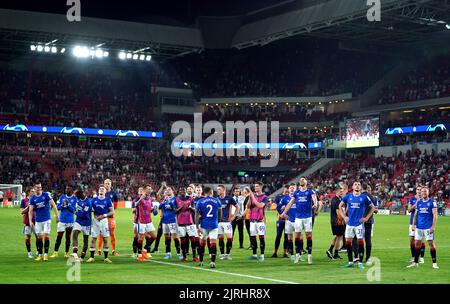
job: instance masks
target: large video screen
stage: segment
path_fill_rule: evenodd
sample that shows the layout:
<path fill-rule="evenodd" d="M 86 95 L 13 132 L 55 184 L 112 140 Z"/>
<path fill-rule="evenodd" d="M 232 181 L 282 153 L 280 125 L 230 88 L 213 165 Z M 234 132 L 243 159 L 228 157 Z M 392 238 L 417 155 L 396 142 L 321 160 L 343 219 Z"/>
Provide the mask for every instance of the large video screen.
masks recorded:
<path fill-rule="evenodd" d="M 350 119 L 346 121 L 346 148 L 355 148 L 368 147 L 379 146 L 379 117 L 366 117 L 364 118 Z"/>

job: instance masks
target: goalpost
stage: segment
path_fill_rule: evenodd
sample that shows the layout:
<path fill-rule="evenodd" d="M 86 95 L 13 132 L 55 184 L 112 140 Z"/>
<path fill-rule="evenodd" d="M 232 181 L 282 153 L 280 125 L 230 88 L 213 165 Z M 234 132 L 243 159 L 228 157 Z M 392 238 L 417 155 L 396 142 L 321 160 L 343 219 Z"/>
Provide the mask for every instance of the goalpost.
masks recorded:
<path fill-rule="evenodd" d="M 18 184 L 0 184 L 0 192 L 4 192 L 2 193 L 4 194 L 0 193 L 0 203 L 1 207 L 8 206 L 8 207 L 19 206 L 22 199 L 22 195 L 23 189 L 22 185 Z M 12 197 L 11 201 L 8 199 L 8 195 L 10 191 Z"/>

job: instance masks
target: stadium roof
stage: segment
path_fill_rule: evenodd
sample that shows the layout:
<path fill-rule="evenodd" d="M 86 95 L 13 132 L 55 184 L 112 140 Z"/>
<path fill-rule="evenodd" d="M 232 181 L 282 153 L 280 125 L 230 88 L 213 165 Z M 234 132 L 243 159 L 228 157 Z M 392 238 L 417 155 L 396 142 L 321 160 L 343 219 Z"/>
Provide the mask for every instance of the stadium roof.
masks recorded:
<path fill-rule="evenodd" d="M 205 17 L 197 16 L 197 26 L 150 24 L 151 23 L 83 17 L 81 22 L 67 22 L 65 14 L 54 14 L 46 12 L 35 12 L 0 9 L 0 50 L 7 51 L 27 50 L 29 45 L 38 42 L 44 43 L 54 41 L 53 45 L 69 45 L 83 43 L 93 46 L 100 45 L 111 50 L 146 50 L 156 57 L 166 58 L 200 51 L 206 48 L 243 48 L 265 44 L 281 39 L 293 37 L 314 37 L 343 40 L 372 42 L 405 46 L 441 38 L 446 42 L 450 32 L 445 26 L 450 23 L 450 0 L 383 0 L 381 8 L 381 22 L 369 22 L 366 17 L 368 8 L 366 1 L 344 0 L 293 0 L 284 2 L 265 0 L 258 5 L 249 6 L 257 9 L 237 16 L 217 16 Z M 269 5 L 264 8 L 260 8 L 262 4 Z"/>

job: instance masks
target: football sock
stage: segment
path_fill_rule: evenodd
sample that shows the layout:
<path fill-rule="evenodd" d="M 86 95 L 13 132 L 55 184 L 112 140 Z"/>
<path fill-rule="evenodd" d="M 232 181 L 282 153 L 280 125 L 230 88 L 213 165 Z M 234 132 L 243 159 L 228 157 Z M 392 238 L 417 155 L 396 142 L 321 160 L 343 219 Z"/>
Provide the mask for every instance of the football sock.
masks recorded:
<path fill-rule="evenodd" d="M 217 249 L 216 243 L 212 242 L 211 243 L 211 262 L 215 262 L 216 259 Z"/>
<path fill-rule="evenodd" d="M 70 241 L 71 231 L 66 231 L 66 235 L 65 250 L 66 254 L 68 251 L 69 253 L 70 247 L 71 242 Z"/>
<path fill-rule="evenodd" d="M 137 246 L 138 242 L 138 238 L 136 237 L 134 237 L 133 240 L 132 249 L 133 247 L 133 253 L 136 254 L 138 250 Z"/>
<path fill-rule="evenodd" d="M 180 242 L 179 238 L 175 239 L 174 238 L 174 242 L 176 249 L 177 254 L 180 254 Z"/>
<path fill-rule="evenodd" d="M 430 253 L 432 258 L 432 262 L 435 263 L 436 263 L 436 249 L 437 248 L 433 247 L 431 248 L 430 249 Z"/>
<path fill-rule="evenodd" d="M 58 231 L 56 240 L 55 242 L 54 251 L 57 252 L 59 251 L 59 249 L 62 239 L 64 232 L 59 232 Z"/>
<path fill-rule="evenodd" d="M 230 254 L 232 248 L 233 242 L 233 238 L 229 238 L 228 240 L 227 238 L 226 249 L 226 254 Z"/>
<path fill-rule="evenodd" d="M 109 248 L 105 248 L 103 249 L 104 255 L 105 260 L 107 257 L 108 259 Z"/>
<path fill-rule="evenodd" d="M 36 237 L 36 247 L 38 254 L 42 254 L 42 239 L 38 237 L 37 239 Z"/>
<path fill-rule="evenodd" d="M 423 259 L 425 252 L 425 244 L 426 243 L 422 242 L 420 250 L 420 257 L 422 257 Z"/>
<path fill-rule="evenodd" d="M 223 255 L 225 252 L 225 244 L 224 239 L 223 237 L 219 237 L 219 243 L 220 253 Z"/>
<path fill-rule="evenodd" d="M 200 262 L 203 262 L 205 249 L 205 243 L 204 241 L 200 241 L 200 243 L 198 247 L 198 251 L 199 257 Z"/>
<path fill-rule="evenodd" d="M 345 244 L 347 250 L 348 260 L 349 262 L 353 262 L 353 254 L 352 245 L 352 241 L 350 240 L 351 241 L 346 241 Z"/>
<path fill-rule="evenodd" d="M 359 260 L 362 264 L 364 256 L 364 242 L 361 238 L 361 240 L 358 240 L 358 252 Z"/>
<path fill-rule="evenodd" d="M 414 262 L 417 263 L 418 263 L 420 254 L 420 247 L 416 246 L 418 247 L 415 247 L 415 253 Z"/>
<path fill-rule="evenodd" d="M 181 239 L 181 249 L 183 257 L 186 258 L 187 254 L 186 242 L 186 238 L 184 237 L 182 238 Z"/>
<path fill-rule="evenodd" d="M 44 253 L 47 254 L 48 254 L 49 249 L 50 245 L 50 241 L 48 237 L 46 237 L 44 243 Z"/>
<path fill-rule="evenodd" d="M 26 247 L 28 253 L 31 252 L 31 248 L 30 239 L 27 238 L 25 241 Z"/>
<path fill-rule="evenodd" d="M 312 237 L 307 237 L 307 250 L 308 254 L 311 254 L 312 252 L 312 246 L 313 240 L 312 242 Z"/>
<path fill-rule="evenodd" d="M 265 249 L 265 238 L 262 234 L 260 237 L 259 235 L 260 245 L 260 254 L 263 255 L 264 255 Z"/>
<path fill-rule="evenodd" d="M 90 248 L 90 258 L 94 258 L 95 252 L 95 248 Z"/>
<path fill-rule="evenodd" d="M 413 240 L 410 244 L 411 257 L 414 258 L 415 256 L 415 245 Z"/>
<path fill-rule="evenodd" d="M 290 255 L 293 255 L 293 243 L 292 239 L 289 239 L 288 242 L 288 251 Z"/>
<path fill-rule="evenodd" d="M 198 242 L 199 242 L 198 238 L 194 237 L 192 237 L 190 238 L 192 251 L 193 255 L 193 258 L 196 258 L 196 252 L 199 245 Z"/>
<path fill-rule="evenodd" d="M 142 239 L 138 239 L 138 254 L 141 255 L 142 253 L 143 244 L 143 240 Z"/>
<path fill-rule="evenodd" d="M 334 244 L 332 244 L 329 248 L 328 250 L 329 252 L 333 252 Z"/>
<path fill-rule="evenodd" d="M 169 237 L 165 237 L 165 241 L 166 253 L 170 253 L 171 251 L 171 238 Z"/>
<path fill-rule="evenodd" d="M 295 250 L 296 254 L 301 254 L 301 247 L 302 247 L 304 246 L 300 246 L 301 240 L 300 238 L 295 238 Z"/>
<path fill-rule="evenodd" d="M 251 239 L 251 244 L 254 256 L 255 255 L 257 254 L 257 245 L 256 236 L 251 236 L 250 241 Z"/>
<path fill-rule="evenodd" d="M 148 251 L 146 252 L 150 252 L 151 245 L 152 245 L 156 238 L 154 237 L 150 237 L 146 236 L 146 240 L 145 249 Z"/>

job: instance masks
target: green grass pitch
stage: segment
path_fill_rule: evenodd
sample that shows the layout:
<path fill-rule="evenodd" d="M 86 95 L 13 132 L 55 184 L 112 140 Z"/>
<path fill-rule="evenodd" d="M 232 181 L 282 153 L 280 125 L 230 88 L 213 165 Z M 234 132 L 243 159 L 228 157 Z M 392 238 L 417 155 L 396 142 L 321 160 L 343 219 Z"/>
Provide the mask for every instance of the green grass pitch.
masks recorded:
<path fill-rule="evenodd" d="M 433 283 L 450 283 L 450 217 L 438 217 L 436 235 L 437 257 L 440 270 L 432 269 L 428 246 L 426 250 L 425 263 L 417 269 L 405 269 L 409 261 L 408 216 L 393 216 L 376 215 L 375 221 L 372 256 L 380 259 L 380 281 L 368 281 L 367 274 L 374 275 L 376 269 L 367 267 L 363 270 L 357 268 L 347 269 L 341 268 L 345 261 L 330 261 L 324 253 L 329 246 L 331 236 L 328 213 L 322 213 L 317 219 L 313 236 L 313 249 L 314 265 L 309 265 L 305 262 L 295 265 L 289 259 L 283 258 L 270 258 L 274 245 L 276 212 L 268 212 L 266 252 L 266 260 L 262 263 L 248 259 L 251 251 L 237 248 L 232 249 L 232 260 L 225 261 L 217 260 L 217 269 L 210 271 L 207 262 L 202 271 L 195 262 L 182 263 L 176 259 L 173 248 L 173 259 L 168 261 L 163 260 L 164 242 L 163 238 L 160 247 L 160 253 L 153 256 L 153 262 L 138 262 L 130 258 L 132 238 L 131 212 L 127 209 L 116 210 L 117 224 L 116 232 L 119 257 L 111 257 L 113 264 L 104 264 L 101 257 L 97 257 L 94 264 L 81 263 L 80 268 L 80 281 L 74 283 L 162 283 L 217 283 L 223 284 L 240 283 L 325 283 L 329 284 L 344 283 L 403 283 L 410 284 Z M 71 269 L 63 257 L 64 239 L 60 249 L 60 257 L 45 263 L 26 258 L 20 213 L 17 208 L 1 208 L 0 213 L 0 283 L 73 283 L 66 279 L 67 271 Z M 50 254 L 52 253 L 56 232 L 56 228 L 53 220 Z M 36 251 L 32 237 L 32 250 Z M 246 237 L 244 245 L 248 246 L 249 242 Z M 167 262 L 172 265 L 163 264 Z"/>

